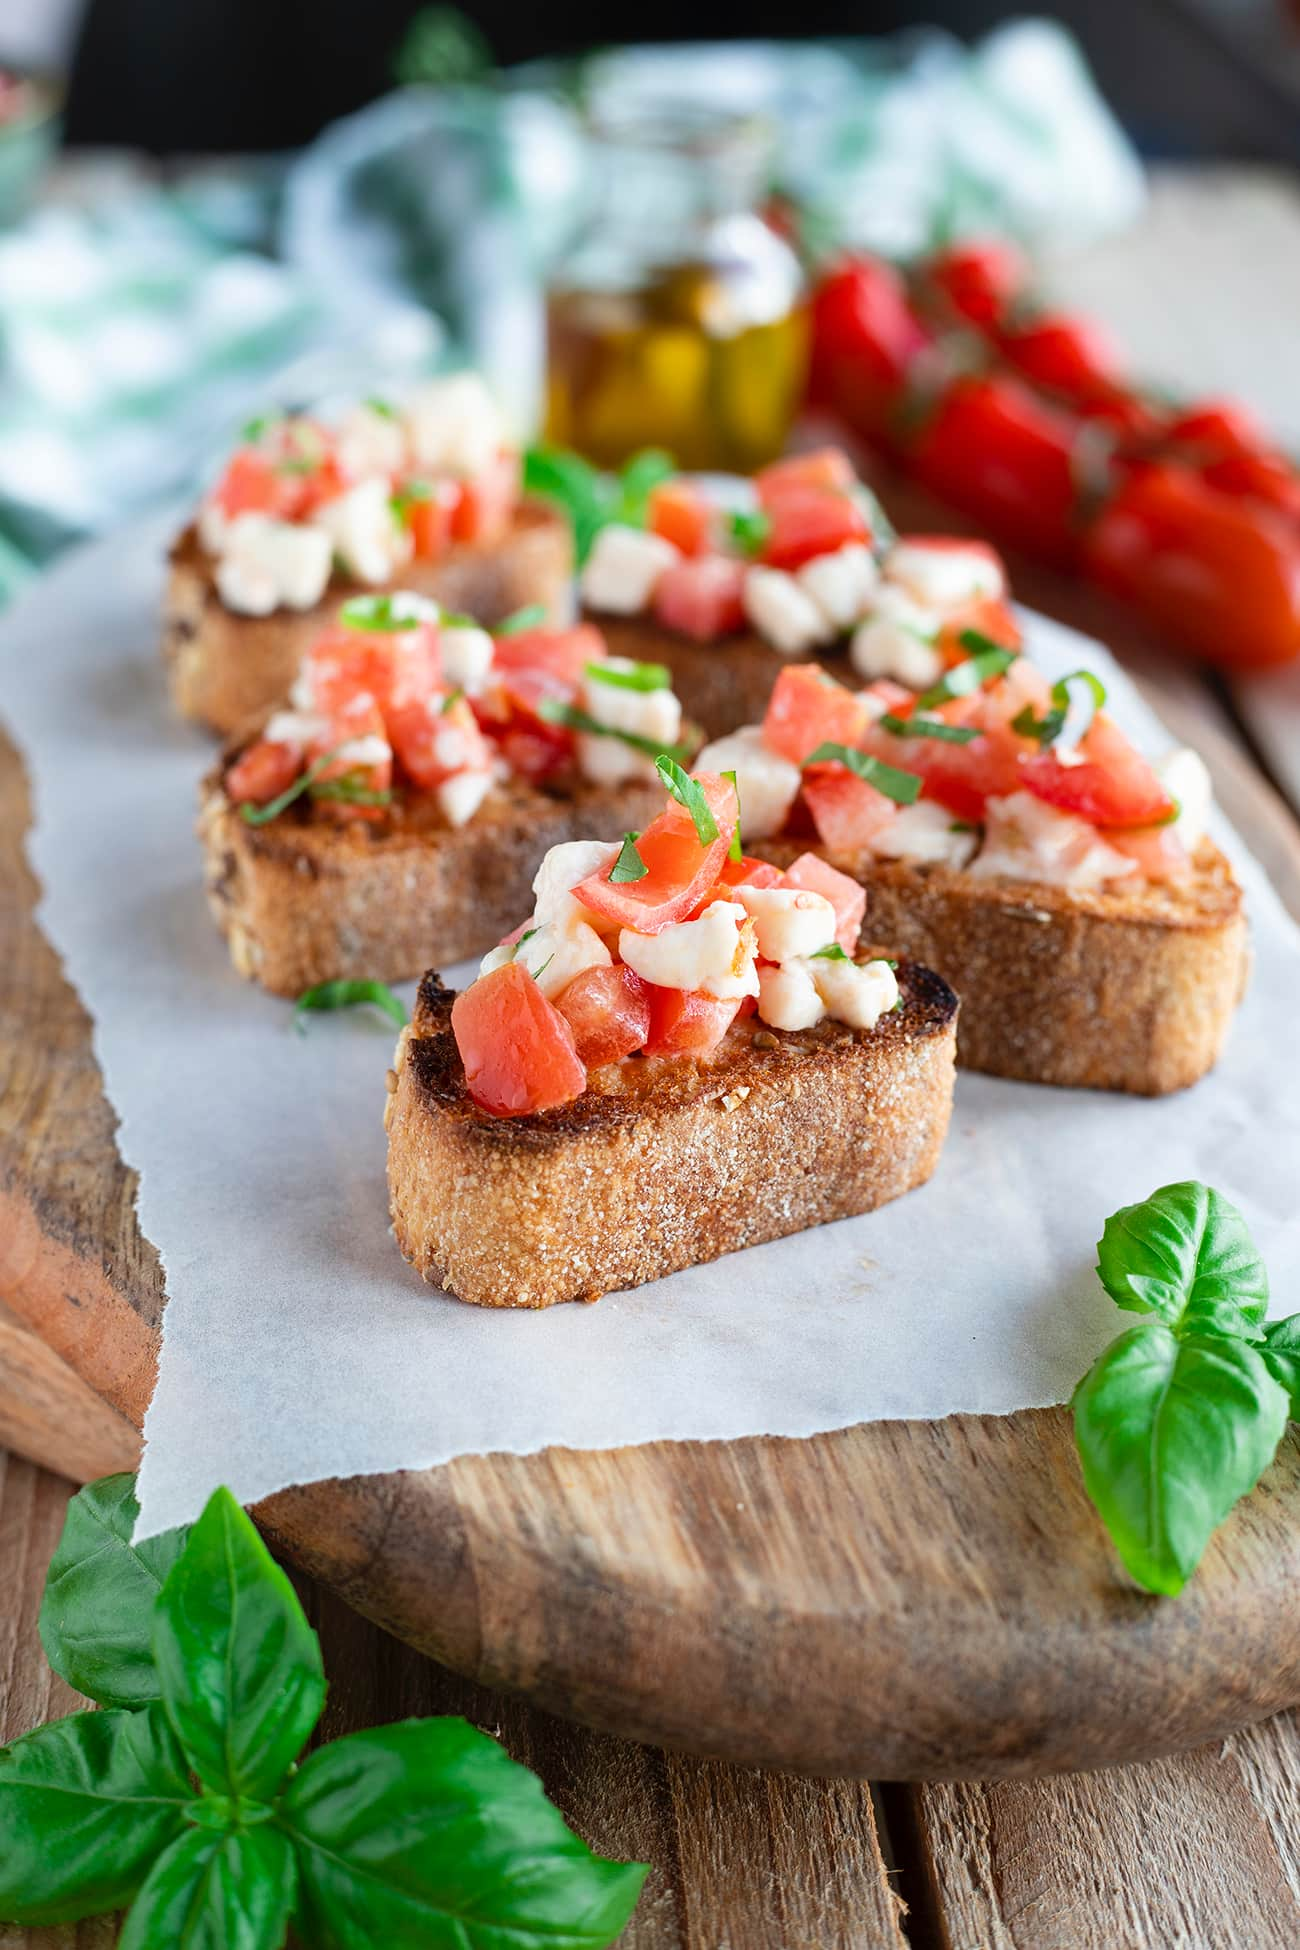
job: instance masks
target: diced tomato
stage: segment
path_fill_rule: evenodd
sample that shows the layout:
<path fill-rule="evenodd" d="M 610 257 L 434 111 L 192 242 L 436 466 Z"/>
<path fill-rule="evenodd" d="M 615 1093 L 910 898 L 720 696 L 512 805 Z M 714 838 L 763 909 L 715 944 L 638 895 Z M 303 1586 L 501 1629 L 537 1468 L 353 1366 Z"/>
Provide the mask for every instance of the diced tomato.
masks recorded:
<path fill-rule="evenodd" d="M 1062 314 L 1043 314 L 1025 325 L 1001 333 L 1000 346 L 1006 361 L 1034 384 L 1077 405 L 1111 398 L 1118 383 L 1122 363 L 1117 348 L 1098 324 Z"/>
<path fill-rule="evenodd" d="M 388 715 L 388 730 L 395 752 L 408 776 L 419 787 L 428 791 L 463 771 L 483 772 L 492 769 L 493 751 L 478 723 L 469 702 L 463 696 L 452 701 L 428 696 L 392 707 Z"/>
<path fill-rule="evenodd" d="M 741 1006 L 738 1000 L 718 1000 L 693 991 L 676 990 L 646 985 L 650 1006 L 650 1029 L 645 1046 L 647 1055 L 691 1056 L 703 1060 L 713 1053 L 737 1016 Z"/>
<path fill-rule="evenodd" d="M 913 469 L 925 485 L 1008 540 L 1052 561 L 1066 563 L 1076 554 L 1075 510 L 1077 495 L 1074 458 L 1078 423 L 1034 393 L 1023 381 L 1011 376 L 960 379 L 951 385 L 917 436 L 911 456 Z"/>
<path fill-rule="evenodd" d="M 463 493 L 461 485 L 448 479 L 429 483 L 420 483 L 418 493 L 413 486 L 406 489 L 401 498 L 402 519 L 410 534 L 415 558 L 423 560 L 437 559 L 445 553 L 452 540 L 453 520 Z"/>
<path fill-rule="evenodd" d="M 293 784 L 303 770 L 304 752 L 301 746 L 285 742 L 260 740 L 248 747 L 231 766 L 226 774 L 225 787 L 228 798 L 235 804 L 246 802 L 262 805 L 276 799 Z"/>
<path fill-rule="evenodd" d="M 651 491 L 648 504 L 648 525 L 651 531 L 671 543 L 686 557 L 700 556 L 708 550 L 714 517 L 714 508 L 700 488 L 687 479 L 673 478 L 661 483 Z"/>
<path fill-rule="evenodd" d="M 315 783 L 323 786 L 341 779 L 370 794 L 386 793 L 392 785 L 392 755 L 387 749 L 383 757 L 363 764 L 348 756 L 329 757 L 340 746 L 360 739 L 379 739 L 388 747 L 389 735 L 383 716 L 373 698 L 363 694 L 332 712 L 328 726 L 307 748 L 306 757 L 317 768 Z M 368 804 L 320 793 L 314 800 L 319 814 L 340 823 L 380 821 L 387 815 L 383 804 Z"/>
<path fill-rule="evenodd" d="M 858 744 L 871 714 L 859 695 L 849 691 L 816 664 L 784 666 L 771 694 L 763 725 L 764 742 L 774 751 L 799 766 L 821 745 L 828 742 L 850 746 Z"/>
<path fill-rule="evenodd" d="M 811 403 L 840 414 L 857 433 L 888 440 L 913 364 L 931 343 L 931 336 L 911 309 L 903 281 L 894 268 L 876 259 L 850 259 L 831 269 L 815 288 L 812 306 L 812 351 L 809 393 Z"/>
<path fill-rule="evenodd" d="M 814 853 L 806 853 L 799 856 L 785 872 L 784 885 L 821 894 L 831 901 L 836 917 L 836 940 L 851 956 L 856 950 L 867 903 L 866 889 Z"/>
<path fill-rule="evenodd" d="M 811 766 L 803 775 L 803 796 L 811 814 L 819 841 L 833 851 L 847 853 L 862 849 L 897 816 L 898 806 L 886 795 L 839 763 Z"/>
<path fill-rule="evenodd" d="M 730 782 L 705 772 L 696 776 L 719 830 L 717 839 L 701 845 L 690 813 L 675 801 L 644 830 L 636 846 L 648 873 L 640 880 L 612 884 L 607 867 L 588 877 L 574 890 L 575 897 L 588 908 L 638 932 L 651 935 L 690 915 L 702 894 L 719 879 L 737 820 L 736 794 Z"/>
<path fill-rule="evenodd" d="M 549 675 L 571 690 L 576 690 L 581 681 L 586 662 L 600 660 L 608 654 L 604 638 L 595 625 L 583 624 L 570 628 L 535 628 L 495 637 L 494 670 L 500 674 L 532 673 Z"/>
<path fill-rule="evenodd" d="M 570 1024 L 579 1060 L 589 1068 L 619 1060 L 644 1046 L 650 1033 L 651 1009 L 647 986 L 632 969 L 621 963 L 613 966 L 590 968 L 577 976 L 555 999 L 555 1006 Z"/>
<path fill-rule="evenodd" d="M 245 512 L 261 512 L 289 522 L 306 518 L 317 506 L 342 492 L 346 484 L 328 431 L 304 419 L 289 419 L 269 427 L 257 444 L 239 448 L 230 460 L 214 497 L 230 520 Z"/>
<path fill-rule="evenodd" d="M 1033 741 L 1012 734 L 1003 714 L 1009 706 L 980 694 L 927 714 L 980 729 L 981 735 L 965 744 L 924 737 L 898 737 L 875 722 L 862 740 L 864 747 L 888 763 L 917 774 L 923 780 L 925 793 L 948 807 L 958 819 L 979 821 L 988 796 L 1007 794 L 1018 788 L 1021 757 L 1038 749 Z"/>
<path fill-rule="evenodd" d="M 1050 748 L 1022 760 L 1019 781 L 1036 796 L 1099 827 L 1142 827 L 1156 824 L 1174 815 L 1174 803 L 1152 768 L 1107 715 L 1099 712 L 1077 749 L 1083 763 L 1067 764 Z"/>
<path fill-rule="evenodd" d="M 652 600 L 655 617 L 668 628 L 699 641 L 708 642 L 740 630 L 746 622 L 742 596 L 746 564 L 715 553 L 682 560 L 670 566 L 659 577 Z"/>
<path fill-rule="evenodd" d="M 1009 605 L 1000 599 L 986 598 L 973 601 L 945 617 L 935 644 L 948 667 L 970 656 L 970 650 L 961 640 L 965 631 L 974 630 L 1004 648 L 1019 650 L 1022 643 L 1022 635 Z"/>
<path fill-rule="evenodd" d="M 797 454 L 770 464 L 755 475 L 753 483 L 760 503 L 764 508 L 770 508 L 793 493 L 801 497 L 804 490 L 812 489 L 846 493 L 856 485 L 857 476 L 852 462 L 842 449 L 828 447 L 804 454 Z"/>
<path fill-rule="evenodd" d="M 460 483 L 460 494 L 452 510 L 451 530 L 454 541 L 485 544 L 500 540 L 510 526 L 520 491 L 520 460 L 516 453 L 503 450 L 487 468 Z"/>
<path fill-rule="evenodd" d="M 294 501 L 294 484 L 286 477 L 279 474 L 270 458 L 254 448 L 241 448 L 232 457 L 214 493 L 214 499 L 228 519 L 232 520 L 245 513 L 263 513 L 281 518 L 286 516 Z"/>
<path fill-rule="evenodd" d="M 513 961 L 476 980 L 454 1001 L 451 1022 L 471 1097 L 481 1108 L 498 1117 L 532 1114 L 573 1101 L 586 1088 L 586 1070 L 576 1051 L 573 1033 L 563 1014 L 542 995 L 533 976 Z"/>
<path fill-rule="evenodd" d="M 849 491 L 815 486 L 791 487 L 774 496 L 765 506 L 771 522 L 762 550 L 762 560 L 770 566 L 791 571 L 822 554 L 832 552 L 851 543 L 866 543 L 872 535 L 864 509 Z"/>
<path fill-rule="evenodd" d="M 992 239 L 957 244 L 930 257 L 922 272 L 924 286 L 938 293 L 948 308 L 959 317 L 983 329 L 995 327 L 1005 315 L 1017 294 L 1028 282 L 1028 268 L 1021 254 L 1012 245 Z"/>
<path fill-rule="evenodd" d="M 781 871 L 768 862 L 743 855 L 739 862 L 728 858 L 724 863 L 718 877 L 719 885 L 726 889 L 741 885 L 753 886 L 760 888 L 779 884 L 782 878 Z"/>
<path fill-rule="evenodd" d="M 1171 825 L 1122 831 L 1109 830 L 1106 835 L 1107 844 L 1136 861 L 1143 876 L 1154 883 L 1184 879 L 1191 871 L 1191 860 L 1186 847 Z"/>
<path fill-rule="evenodd" d="M 396 631 L 361 631 L 339 624 L 328 629 L 313 642 L 301 667 L 316 709 L 329 713 L 347 708 L 361 695 L 372 698 L 385 713 L 404 704 L 427 698 L 441 680 L 436 628 L 421 623 Z"/>

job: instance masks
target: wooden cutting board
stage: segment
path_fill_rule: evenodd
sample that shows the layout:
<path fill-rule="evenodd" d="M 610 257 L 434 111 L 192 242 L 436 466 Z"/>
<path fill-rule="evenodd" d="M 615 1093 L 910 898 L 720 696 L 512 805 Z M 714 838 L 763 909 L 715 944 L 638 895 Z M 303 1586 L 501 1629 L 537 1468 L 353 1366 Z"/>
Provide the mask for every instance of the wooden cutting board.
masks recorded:
<path fill-rule="evenodd" d="M 1146 1757 L 1199 1743 L 1300 1701 L 1300 1440 L 1293 1429 L 1259 1490 L 1223 1527 L 1190 1589 L 1177 1602 L 1151 1600 L 1127 1586 L 1083 1493 L 1064 1410 L 927 1423 L 875 1423 L 804 1441 L 767 1439 L 461 1459 L 442 1468 L 314 1484 L 270 1498 L 257 1513 L 279 1547 L 370 1617 L 457 1670 L 605 1730 L 745 1762 L 824 1773 L 920 1778 L 1033 1774 Z M 28 813 L 23 770 L 12 747 L 0 743 L 0 1441 L 78 1476 L 132 1465 L 154 1371 L 164 1297 L 158 1257 L 135 1222 L 133 1176 L 118 1156 L 84 1012 L 32 917 L 36 890 L 21 849 Z M 1207 752 L 1222 802 L 1300 913 L 1300 853 L 1292 819 L 1188 695 L 1155 700 Z"/>

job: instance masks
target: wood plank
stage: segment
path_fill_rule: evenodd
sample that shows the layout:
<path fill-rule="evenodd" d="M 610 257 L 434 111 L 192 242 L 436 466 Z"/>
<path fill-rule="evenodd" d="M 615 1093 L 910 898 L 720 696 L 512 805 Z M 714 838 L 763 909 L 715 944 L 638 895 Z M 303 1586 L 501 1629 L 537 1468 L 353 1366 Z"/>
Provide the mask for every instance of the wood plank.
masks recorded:
<path fill-rule="evenodd" d="M 330 1689 L 321 1738 L 409 1716 L 455 1712 L 499 1738 L 510 1753 L 537 1771 L 572 1825 L 596 1848 L 615 1857 L 649 1861 L 653 1871 L 635 1916 L 619 1942 L 625 1950 L 807 1950 L 906 1950 L 899 1908 L 880 1852 L 869 1787 L 857 1783 L 817 1782 L 674 1756 L 571 1726 L 519 1700 L 502 1698 L 435 1665 L 376 1629 L 308 1579 L 297 1585 L 322 1642 Z M 85 1704 L 48 1671 L 35 1629 L 40 1595 L 71 1485 L 0 1452 L 0 1563 L 7 1569 L 0 1609 L 0 1742 Z M 107 1950 L 115 1932 L 109 1919 L 70 1928 L 26 1931 L 0 1926 L 0 1950 Z"/>

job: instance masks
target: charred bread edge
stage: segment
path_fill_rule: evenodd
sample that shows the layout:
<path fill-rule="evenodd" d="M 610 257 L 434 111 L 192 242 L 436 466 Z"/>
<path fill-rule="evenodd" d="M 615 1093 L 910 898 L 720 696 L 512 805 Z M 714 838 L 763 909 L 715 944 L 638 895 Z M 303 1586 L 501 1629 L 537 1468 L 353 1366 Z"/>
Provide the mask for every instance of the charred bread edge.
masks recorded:
<path fill-rule="evenodd" d="M 866 933 L 935 968 L 953 985 L 963 1001 L 957 1059 L 961 1066 L 1019 1080 L 1157 1096 L 1194 1083 L 1216 1063 L 1248 976 L 1249 944 L 1243 897 L 1225 855 L 1207 839 L 1195 851 L 1193 878 L 1182 892 L 1144 882 L 1141 889 L 1081 892 L 1017 881 L 974 879 L 966 871 L 815 850 L 867 888 Z M 803 849 L 798 842 L 754 842 L 751 851 L 784 868 Z"/>
<path fill-rule="evenodd" d="M 400 1037 L 385 1113 L 391 1212 L 399 1247 L 427 1281 L 477 1305 L 540 1307 L 635 1286 L 729 1252 L 869 1210 L 926 1181 L 937 1162 L 951 1113 L 957 998 L 932 970 L 904 962 L 898 972 L 905 1005 L 865 1033 L 830 1023 L 791 1036 L 768 1030 L 754 1018 L 732 1030 L 715 1060 L 635 1059 L 596 1073 L 584 1097 L 558 1110 L 510 1120 L 493 1119 L 470 1100 L 449 1022 L 453 995 L 432 972 L 422 982 L 413 1023 Z"/>
<path fill-rule="evenodd" d="M 212 564 L 191 525 L 178 537 L 171 550 L 161 646 L 177 711 L 225 737 L 284 701 L 305 651 L 350 595 L 381 593 L 335 576 L 319 605 L 304 613 L 281 609 L 266 617 L 241 616 L 225 608 L 216 593 Z M 458 544 L 437 562 L 411 563 L 392 586 L 414 589 L 491 624 L 527 605 L 540 602 L 558 622 L 568 616 L 573 562 L 571 532 L 563 516 L 538 504 L 524 502 L 505 540 L 495 545 Z"/>
<path fill-rule="evenodd" d="M 446 965 L 486 951 L 532 910 L 532 879 L 547 848 L 573 839 L 607 839 L 630 828 L 641 829 L 662 809 L 662 786 L 636 783 L 612 789 L 580 784 L 570 796 L 553 796 L 515 780 L 496 787 L 466 826 L 418 831 L 385 830 L 360 823 L 338 827 L 284 816 L 260 827 L 245 822 L 224 792 L 222 765 L 202 782 L 198 828 L 208 903 L 238 971 L 275 994 L 292 997 L 322 981 L 338 978 L 402 981 L 419 975 L 436 956 Z"/>

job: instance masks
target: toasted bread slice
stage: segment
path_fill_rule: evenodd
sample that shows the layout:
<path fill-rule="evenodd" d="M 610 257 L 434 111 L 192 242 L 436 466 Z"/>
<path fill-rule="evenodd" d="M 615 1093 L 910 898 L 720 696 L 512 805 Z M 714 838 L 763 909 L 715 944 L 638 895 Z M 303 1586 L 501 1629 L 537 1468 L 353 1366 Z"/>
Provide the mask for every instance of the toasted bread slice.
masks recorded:
<path fill-rule="evenodd" d="M 745 1247 L 873 1209 L 924 1182 L 934 1170 L 950 1119 L 957 1001 L 946 984 L 925 967 L 904 963 L 898 971 L 903 1006 L 863 1032 L 829 1021 L 797 1034 L 774 1032 L 753 1017 L 735 1023 L 711 1060 L 633 1057 L 591 1072 L 585 1094 L 563 1108 L 519 1118 L 495 1119 L 472 1102 L 449 1021 L 453 996 L 431 972 L 422 983 L 413 1022 L 399 1040 L 385 1114 L 391 1211 L 399 1247 L 425 1279 L 476 1305 L 537 1308 L 631 1287 Z"/>
<path fill-rule="evenodd" d="M 304 654 L 350 596 L 376 592 L 336 575 L 321 603 L 308 611 L 279 610 L 267 617 L 244 616 L 226 609 L 216 592 L 212 563 L 191 525 L 172 547 L 162 646 L 174 701 L 179 712 L 226 737 L 285 701 Z M 566 619 L 571 605 L 572 547 L 569 524 L 552 510 L 524 502 L 505 541 L 493 545 L 457 544 L 436 561 L 414 561 L 403 568 L 397 586 L 436 598 L 447 609 L 464 612 L 490 626 L 523 607 L 540 603 L 557 622 Z"/>
<path fill-rule="evenodd" d="M 823 858 L 864 885 L 868 893 L 864 932 L 935 968 L 958 992 L 962 1005 L 958 1058 L 960 1066 L 1026 1081 L 1160 1096 L 1193 1083 L 1216 1063 L 1249 971 L 1249 945 L 1243 898 L 1228 861 L 1212 841 L 1201 841 L 1189 880 L 1082 892 L 1008 879 L 983 879 L 948 867 L 879 860 L 868 852 L 845 854 L 817 848 Z M 800 842 L 753 842 L 749 850 L 784 868 L 804 847 Z"/>
<path fill-rule="evenodd" d="M 448 965 L 494 946 L 532 907 L 531 880 L 548 847 L 643 827 L 662 809 L 662 785 L 631 783 L 614 789 L 578 783 L 561 795 L 512 779 L 494 787 L 470 821 L 460 828 L 448 826 L 431 795 L 397 787 L 391 813 L 380 822 L 335 823 L 302 800 L 265 825 L 247 824 L 226 795 L 221 766 L 203 781 L 199 826 L 209 904 L 238 970 L 276 995 L 295 996 L 310 986 L 339 977 L 399 981 L 419 975 L 435 956 Z"/>

